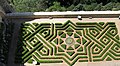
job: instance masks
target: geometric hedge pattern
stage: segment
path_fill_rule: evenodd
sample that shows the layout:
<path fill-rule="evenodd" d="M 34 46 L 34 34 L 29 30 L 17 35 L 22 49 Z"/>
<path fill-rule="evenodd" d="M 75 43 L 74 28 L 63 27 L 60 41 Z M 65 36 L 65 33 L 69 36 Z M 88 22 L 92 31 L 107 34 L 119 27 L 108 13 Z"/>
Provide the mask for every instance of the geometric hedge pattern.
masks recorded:
<path fill-rule="evenodd" d="M 108 23 L 100 22 L 90 22 L 92 23 L 84 22 L 79 22 L 75 23 L 70 21 L 68 21 L 64 23 L 22 23 L 19 37 L 18 46 L 16 52 L 15 62 L 18 63 L 27 63 L 25 62 L 32 63 L 33 61 L 37 61 L 39 63 L 61 63 L 65 62 L 69 65 L 71 66 L 78 62 L 94 62 L 105 61 L 120 60 L 120 42 L 118 32 L 116 26 L 114 22 L 106 22 Z"/>

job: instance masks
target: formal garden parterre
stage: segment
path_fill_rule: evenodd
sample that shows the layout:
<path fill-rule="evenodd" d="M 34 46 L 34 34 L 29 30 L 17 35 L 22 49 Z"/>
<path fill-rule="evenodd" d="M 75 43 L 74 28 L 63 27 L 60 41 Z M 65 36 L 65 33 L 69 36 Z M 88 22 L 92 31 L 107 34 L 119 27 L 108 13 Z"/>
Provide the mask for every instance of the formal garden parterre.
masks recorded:
<path fill-rule="evenodd" d="M 105 61 L 120 60 L 120 43 L 118 31 L 116 27 L 115 22 L 78 22 L 76 23 L 69 20 L 67 22 L 53 23 L 40 23 L 36 22 L 32 23 L 23 23 L 21 24 L 21 28 L 19 34 L 19 39 L 17 45 L 16 55 L 15 60 L 16 63 L 27 63 L 25 62 L 32 63 L 33 61 L 37 61 L 39 63 L 61 63 L 66 62 L 69 66 L 73 65 L 78 62 L 94 62 Z"/>

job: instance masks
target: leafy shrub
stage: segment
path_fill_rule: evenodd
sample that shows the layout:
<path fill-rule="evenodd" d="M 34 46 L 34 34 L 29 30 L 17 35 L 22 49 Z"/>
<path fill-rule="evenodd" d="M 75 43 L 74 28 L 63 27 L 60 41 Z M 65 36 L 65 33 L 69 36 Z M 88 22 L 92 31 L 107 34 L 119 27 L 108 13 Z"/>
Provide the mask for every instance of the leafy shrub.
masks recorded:
<path fill-rule="evenodd" d="M 102 3 L 101 3 L 97 5 L 94 10 L 100 11 L 102 8 Z"/>
<path fill-rule="evenodd" d="M 93 3 L 90 5 L 86 5 L 85 3 L 84 7 L 85 11 L 94 11 L 94 10 L 97 5 L 97 3 Z"/>
<path fill-rule="evenodd" d="M 74 6 L 76 7 L 72 10 L 75 11 L 79 11 L 84 10 L 83 5 L 81 4 L 76 5 L 78 6 Z"/>
<path fill-rule="evenodd" d="M 54 5 L 49 7 L 46 11 L 65 11 L 66 9 L 66 8 L 61 6 L 59 2 L 55 2 L 53 3 Z"/>
<path fill-rule="evenodd" d="M 115 5 L 115 3 L 111 2 L 109 3 L 104 6 L 103 6 L 101 10 L 105 11 L 109 10 L 113 10 L 112 9 Z"/>
<path fill-rule="evenodd" d="M 116 11 L 120 10 L 120 3 L 115 3 L 115 4 L 112 9 L 112 11 Z"/>
<path fill-rule="evenodd" d="M 67 8 L 67 11 L 73 11 L 73 10 L 75 6 L 73 4 Z"/>

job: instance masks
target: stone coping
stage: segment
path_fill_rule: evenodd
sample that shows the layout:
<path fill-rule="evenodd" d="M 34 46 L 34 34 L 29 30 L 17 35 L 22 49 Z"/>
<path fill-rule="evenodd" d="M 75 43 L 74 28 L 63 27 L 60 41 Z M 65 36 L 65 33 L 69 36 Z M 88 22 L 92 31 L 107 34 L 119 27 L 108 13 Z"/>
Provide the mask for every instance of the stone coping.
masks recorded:
<path fill-rule="evenodd" d="M 49 17 L 54 18 L 77 18 L 77 16 L 81 16 L 83 18 L 87 18 L 91 17 L 96 18 L 118 18 L 120 15 L 120 11 L 68 11 L 64 12 L 20 12 L 8 13 L 6 16 L 9 18 L 51 18 Z"/>

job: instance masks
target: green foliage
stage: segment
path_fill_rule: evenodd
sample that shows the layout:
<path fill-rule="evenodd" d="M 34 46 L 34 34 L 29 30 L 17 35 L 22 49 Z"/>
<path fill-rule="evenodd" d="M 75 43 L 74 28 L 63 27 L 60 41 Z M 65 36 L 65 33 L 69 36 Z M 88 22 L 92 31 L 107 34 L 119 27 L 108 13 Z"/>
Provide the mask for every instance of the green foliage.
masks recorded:
<path fill-rule="evenodd" d="M 62 45 L 61 46 L 65 49 L 66 49 L 66 45 L 64 44 Z"/>
<path fill-rule="evenodd" d="M 82 41 L 84 45 L 87 41 L 83 38 Z"/>
<path fill-rule="evenodd" d="M 80 43 L 82 41 L 79 39 L 75 41 L 79 42 L 77 43 Z"/>
<path fill-rule="evenodd" d="M 85 12 L 86 11 L 94 11 L 94 10 L 97 5 L 97 3 L 93 3 L 90 5 L 84 5 Z"/>
<path fill-rule="evenodd" d="M 53 41 L 57 44 L 58 44 L 58 38 Z"/>
<path fill-rule="evenodd" d="M 64 32 L 61 36 L 61 38 L 66 38 L 66 34 Z"/>
<path fill-rule="evenodd" d="M 70 11 L 92 11 L 96 10 L 98 11 L 105 10 L 103 11 L 110 10 L 116 11 L 120 10 L 120 3 L 119 3 L 120 1 L 116 0 L 101 0 L 103 1 L 97 0 L 10 0 L 11 5 L 14 7 L 17 12 L 33 12 L 38 11 L 36 12 L 41 11 L 67 11 L 65 10 Z"/>
<path fill-rule="evenodd" d="M 66 9 L 66 8 L 61 6 L 59 2 L 55 2 L 53 3 L 54 5 L 49 7 L 46 11 L 65 11 Z"/>
<path fill-rule="evenodd" d="M 70 46 L 67 50 L 72 50 L 74 49 Z"/>
<path fill-rule="evenodd" d="M 93 9 L 99 11 L 102 9 L 102 3 L 99 4 Z"/>
<path fill-rule="evenodd" d="M 62 44 L 64 42 L 61 38 L 60 40 L 60 44 Z"/>
<path fill-rule="evenodd" d="M 102 7 L 104 8 L 100 9 L 104 11 L 108 10 L 112 10 L 113 6 L 115 6 L 115 3 L 111 2 L 109 3 Z"/>
<path fill-rule="evenodd" d="M 82 35 L 81 31 L 76 31 L 76 33 L 80 35 L 81 37 Z"/>
<path fill-rule="evenodd" d="M 68 32 L 66 33 L 70 36 L 72 36 L 73 33 L 72 32 Z"/>
<path fill-rule="evenodd" d="M 67 8 L 67 11 L 73 11 L 73 10 L 75 6 L 73 4 Z"/>
<path fill-rule="evenodd" d="M 115 3 L 115 4 L 112 9 L 112 11 L 116 11 L 120 10 L 120 3 Z"/>
<path fill-rule="evenodd" d="M 75 49 L 79 47 L 80 45 L 79 44 L 75 44 Z"/>
<path fill-rule="evenodd" d="M 74 6 L 76 7 L 72 10 L 75 11 L 79 11 L 84 10 L 83 5 L 81 4 L 76 5 L 78 6 Z"/>
<path fill-rule="evenodd" d="M 107 61 L 111 61 L 112 60 L 109 56 L 106 60 Z"/>
<path fill-rule="evenodd" d="M 83 51 L 83 47 L 80 47 L 77 51 L 79 52 Z"/>
<path fill-rule="evenodd" d="M 26 62 L 30 63 L 33 63 L 33 60 L 31 59 Z"/>
<path fill-rule="evenodd" d="M 59 53 L 60 52 L 64 52 L 64 50 L 60 48 L 58 48 Z"/>
<path fill-rule="evenodd" d="M 28 12 L 29 10 L 29 12 L 38 11 L 45 11 L 45 10 L 48 6 L 47 5 L 48 1 L 46 0 L 11 0 L 12 7 L 13 6 L 16 10 L 16 11 L 20 12 L 24 12 L 24 11 Z"/>
<path fill-rule="evenodd" d="M 78 38 L 80 37 L 76 34 L 74 34 L 74 38 Z"/>
<path fill-rule="evenodd" d="M 68 55 L 72 56 L 75 52 L 68 52 L 67 51 Z"/>

